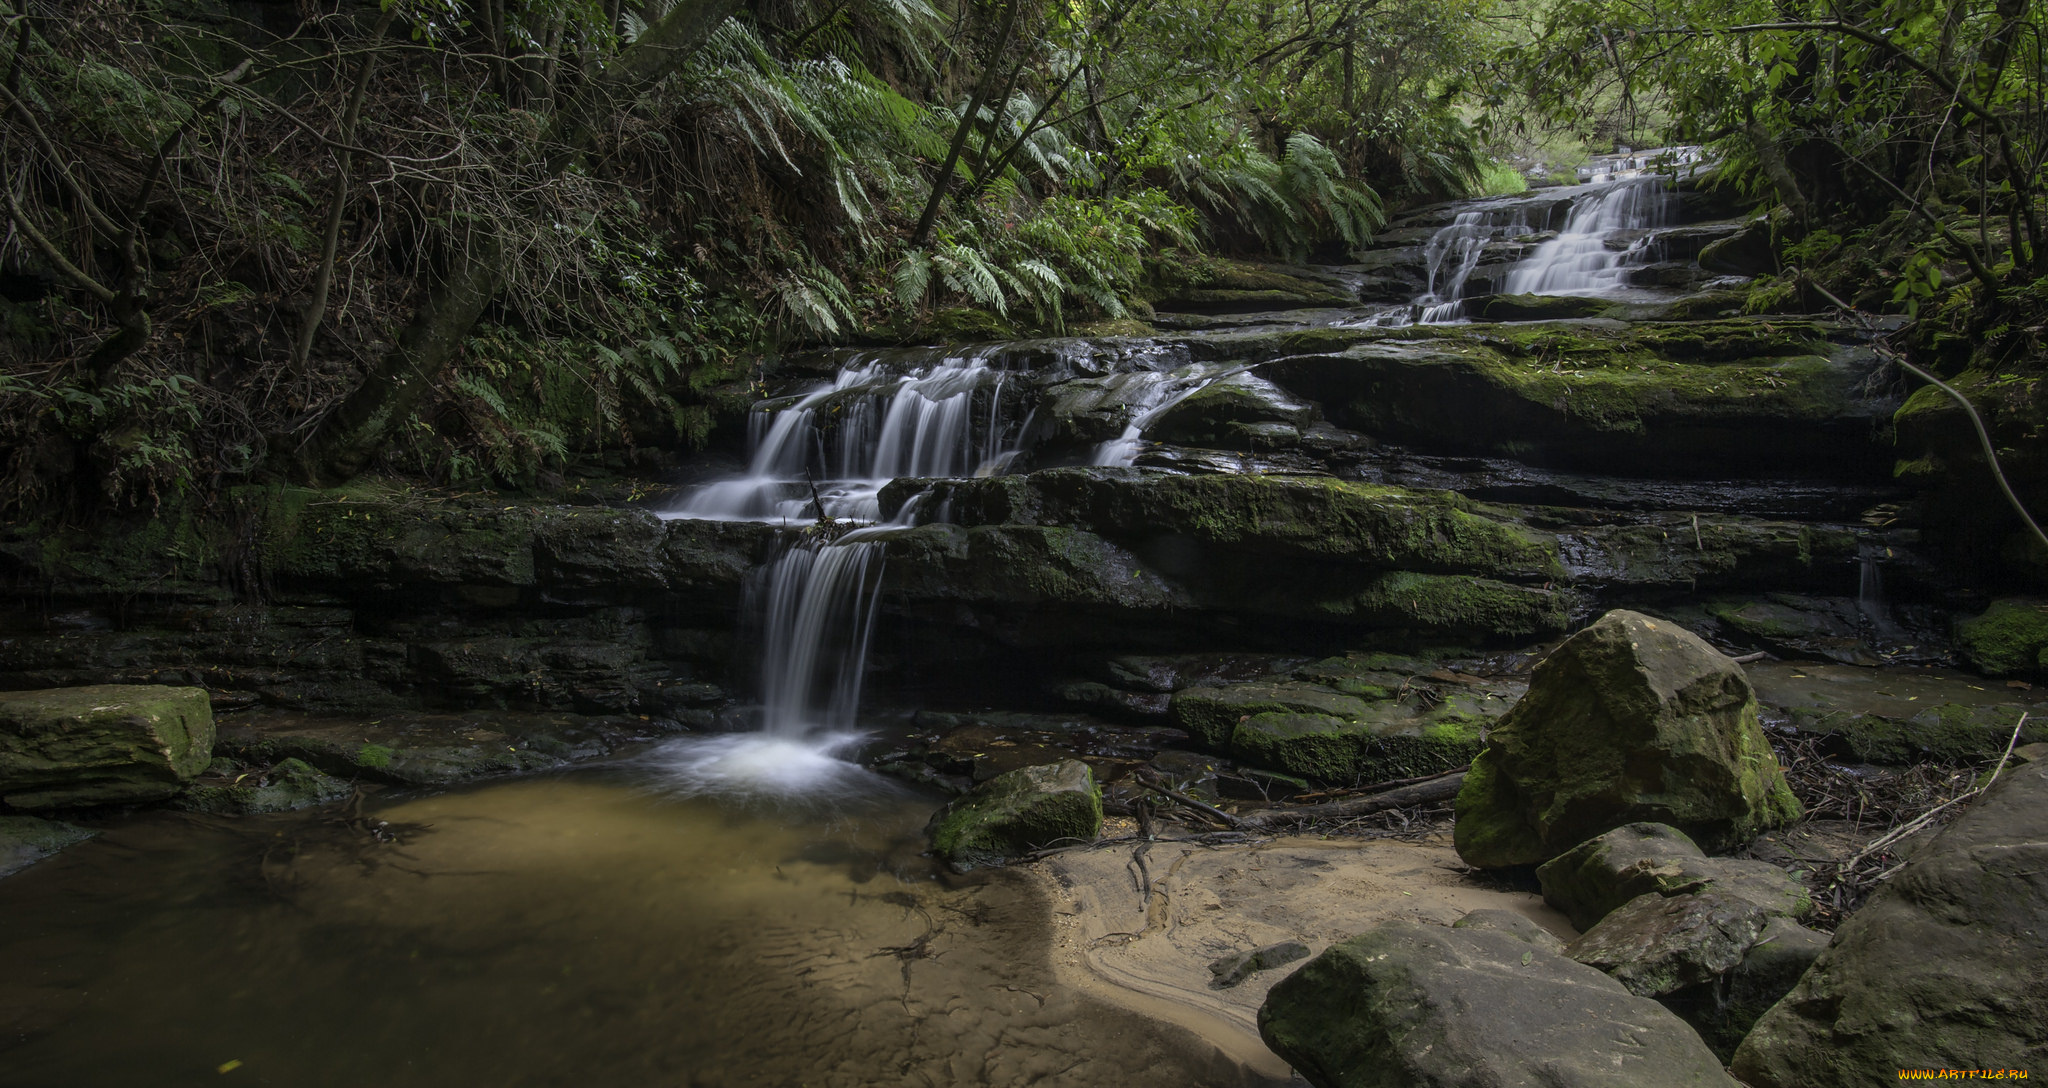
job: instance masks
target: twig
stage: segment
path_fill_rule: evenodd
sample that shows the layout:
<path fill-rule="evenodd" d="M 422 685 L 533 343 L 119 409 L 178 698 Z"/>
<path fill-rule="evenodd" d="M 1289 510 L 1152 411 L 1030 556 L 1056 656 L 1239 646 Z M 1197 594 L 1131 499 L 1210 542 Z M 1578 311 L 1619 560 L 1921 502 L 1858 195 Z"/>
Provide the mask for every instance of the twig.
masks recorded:
<path fill-rule="evenodd" d="M 1137 777 L 1139 784 L 1145 788 L 1195 809 L 1219 821 L 1229 828 L 1236 829 L 1244 826 L 1240 818 L 1198 800 L 1183 792 L 1162 783 L 1141 772 Z"/>
<path fill-rule="evenodd" d="M 1421 783 L 1363 797 L 1315 805 L 1269 809 L 1245 814 L 1237 818 L 1239 826 L 1249 829 L 1265 829 L 1288 823 L 1361 816 L 1398 808 L 1453 799 L 1460 790 L 1468 772 L 1460 771 Z"/>
<path fill-rule="evenodd" d="M 1880 345 L 1872 344 L 1875 351 L 1948 395 L 1960 405 L 1972 423 L 1992 473 L 2006 499 L 2044 548 L 2048 548 L 2048 537 L 2010 485 L 1983 420 L 1967 397 L 1929 372 L 1910 362 L 1902 354 Z M 1869 326 L 1868 318 L 1820 284 L 1794 269 L 1799 278 L 1843 310 Z"/>

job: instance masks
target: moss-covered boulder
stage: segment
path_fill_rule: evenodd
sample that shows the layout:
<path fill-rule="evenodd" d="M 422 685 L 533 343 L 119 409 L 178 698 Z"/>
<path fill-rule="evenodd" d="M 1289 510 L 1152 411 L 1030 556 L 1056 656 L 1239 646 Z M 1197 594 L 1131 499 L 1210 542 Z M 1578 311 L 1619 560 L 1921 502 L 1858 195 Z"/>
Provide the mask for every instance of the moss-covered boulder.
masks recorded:
<path fill-rule="evenodd" d="M 1103 816 L 1100 794 L 1088 765 L 1075 759 L 1028 767 L 1001 774 L 945 806 L 933 818 L 927 829 L 932 852 L 960 871 L 996 864 L 1031 851 L 1062 843 L 1085 843 L 1099 836 Z"/>
<path fill-rule="evenodd" d="M 1455 929 L 1397 920 L 1332 946 L 1271 990 L 1258 1015 L 1261 1036 L 1316 1088 L 1479 1088 L 1483 1086 L 1568 1085 L 1574 1088 L 1631 1088 L 1651 1084 L 1671 1088 L 1733 1088 L 1734 1083 L 1692 1029 L 1656 1002 L 1632 994 L 1601 972 L 1557 955 L 1510 932 L 1478 927 Z"/>
<path fill-rule="evenodd" d="M 203 689 L 147 685 L 95 685 L 81 687 L 0 693 L 0 799 L 18 809 L 143 802 L 168 799 L 209 764 L 215 729 L 208 695 Z"/>
<path fill-rule="evenodd" d="M 1495 295 L 1484 300 L 1479 307 L 1479 314 L 1485 321 L 1537 321 L 1589 317 L 1600 314 L 1611 304 L 1606 300 L 1588 297 L 1522 294 L 1518 295 Z"/>
<path fill-rule="evenodd" d="M 1989 792 L 1927 844 L 1838 928 L 1831 943 L 1788 995 L 1762 1017 L 1734 1055 L 1732 1069 L 1755 1088 L 1842 1088 L 1898 1079 L 1900 1069 L 2040 1068 L 2048 1059 L 2048 870 L 2048 767 L 2031 763 L 2008 768 Z"/>
<path fill-rule="evenodd" d="M 1966 659 L 1978 670 L 1988 676 L 2032 675 L 2048 672 L 2048 660 L 2044 660 L 2044 653 L 2048 653 L 2048 602 L 2030 599 L 2006 599 L 1994 602 L 1984 613 L 1957 625 L 1957 641 Z"/>
<path fill-rule="evenodd" d="M 1804 886 L 1784 871 L 1763 861 L 1707 857 L 1689 837 L 1675 828 L 1655 823 L 1633 823 L 1607 832 L 1552 859 L 1536 870 L 1546 901 L 1567 915 L 1580 930 L 1591 929 L 1611 912 L 1643 895 L 1676 896 L 1710 888 L 1751 903 L 1767 916 L 1801 918 L 1811 911 L 1811 900 Z"/>
<path fill-rule="evenodd" d="M 1147 428 L 1147 437 L 1158 441 L 1216 448 L 1248 448 L 1248 439 L 1263 432 L 1246 427 L 1277 424 L 1299 429 L 1320 419 L 1319 409 L 1248 371 L 1217 379 L 1164 410 Z"/>
<path fill-rule="evenodd" d="M 65 823 L 28 816 L 0 816 L 0 877 L 11 875 L 68 847 L 89 840 L 96 832 Z"/>
<path fill-rule="evenodd" d="M 1455 842 L 1462 858 L 1481 867 L 1540 864 L 1587 839 L 1624 824 L 1644 821 L 1671 824 L 1711 849 L 1727 848 L 1801 814 L 1758 722 L 1756 697 L 1739 667 L 1682 627 L 1620 609 L 1606 615 L 1561 645 L 1534 670 L 1528 694 L 1493 729 L 1456 802 Z"/>

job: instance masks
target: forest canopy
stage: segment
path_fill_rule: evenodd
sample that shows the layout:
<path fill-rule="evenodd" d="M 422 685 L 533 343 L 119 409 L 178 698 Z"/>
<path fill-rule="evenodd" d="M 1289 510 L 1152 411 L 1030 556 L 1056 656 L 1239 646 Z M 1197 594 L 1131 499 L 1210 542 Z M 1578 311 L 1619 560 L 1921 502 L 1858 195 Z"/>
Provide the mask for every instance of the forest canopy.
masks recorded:
<path fill-rule="evenodd" d="M 1581 0 L 1068 0 L 680 0 L 502 0 L 324 4 L 8 0 L 0 42 L 0 153 L 7 231 L 0 253 L 0 505 L 144 504 L 267 476 L 334 481 L 373 467 L 451 482 L 531 483 L 596 450 L 705 441 L 721 404 L 748 396 L 767 360 L 794 343 L 1073 330 L 1144 316 L 1147 293 L 1222 256 L 1341 262 L 1405 206 L 1523 185 L 1517 166 L 1568 164 L 1619 144 L 1704 143 L 1757 212 L 1771 211 L 1788 270 L 1759 289 L 1920 313 L 1932 349 L 1982 341 L 2011 356 L 2039 350 L 2043 160 L 2041 15 L 2026 2 L 1834 4 Z"/>

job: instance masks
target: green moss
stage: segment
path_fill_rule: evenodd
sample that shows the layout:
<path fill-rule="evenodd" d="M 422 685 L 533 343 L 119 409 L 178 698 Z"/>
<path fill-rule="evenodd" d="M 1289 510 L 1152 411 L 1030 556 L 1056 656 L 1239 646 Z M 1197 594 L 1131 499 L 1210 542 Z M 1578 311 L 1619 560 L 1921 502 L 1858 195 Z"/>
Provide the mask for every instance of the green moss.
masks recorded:
<path fill-rule="evenodd" d="M 1073 759 L 1061 763 L 1023 768 L 1000 775 L 941 809 L 927 829 L 932 851 L 962 870 L 995 863 L 1037 849 L 1064 842 L 1086 843 L 1099 836 L 1102 822 L 1101 794 L 1087 765 Z"/>
<path fill-rule="evenodd" d="M 2041 655 L 2048 647 L 2048 602 L 2019 599 L 1995 601 L 1982 615 L 1957 624 L 1957 638 L 1963 653 L 1973 666 L 1988 676 L 2004 676 L 2018 674 L 2037 674 L 2041 669 Z"/>
<path fill-rule="evenodd" d="M 1352 722 L 1364 714 L 1367 706 L 1362 700 L 1313 685 L 1296 683 L 1252 683 L 1212 687 L 1186 688 L 1172 696 L 1169 712 L 1175 725 L 1187 731 L 1197 743 L 1216 751 L 1228 747 L 1239 724 L 1253 717 L 1270 714 L 1311 715 Z"/>
<path fill-rule="evenodd" d="M 353 761 L 359 766 L 371 768 L 385 768 L 391 765 L 394 754 L 394 750 L 388 747 L 371 743 L 365 743 L 355 752 Z"/>
<path fill-rule="evenodd" d="M 1508 584 L 1470 575 L 1436 575 L 1401 571 L 1383 575 L 1365 594 L 1329 603 L 1327 610 L 1335 614 L 1372 619 L 1383 625 L 1468 634 L 1495 639 L 1537 636 L 1564 631 L 1569 619 L 1563 596 L 1553 590 Z"/>

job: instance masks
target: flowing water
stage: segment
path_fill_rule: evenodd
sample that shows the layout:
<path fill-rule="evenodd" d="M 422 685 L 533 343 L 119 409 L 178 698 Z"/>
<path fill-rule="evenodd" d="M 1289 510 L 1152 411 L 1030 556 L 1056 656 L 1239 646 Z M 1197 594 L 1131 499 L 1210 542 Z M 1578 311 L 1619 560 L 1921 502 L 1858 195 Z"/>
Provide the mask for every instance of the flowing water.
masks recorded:
<path fill-rule="evenodd" d="M 1017 456 L 1015 438 L 1030 428 L 1030 417 L 1014 424 L 1003 412 L 1005 372 L 989 366 L 985 353 L 946 356 L 928 365 L 892 369 L 882 357 L 855 356 L 833 378 L 792 398 L 761 402 L 750 415 L 750 461 L 744 476 L 701 486 L 663 517 L 769 521 L 793 527 L 820 522 L 872 524 L 880 520 L 879 491 L 895 478 L 965 476 L 1000 472 Z M 854 532 L 837 539 L 795 539 L 751 579 L 745 621 L 760 649 L 758 731 L 736 735 L 684 738 L 665 745 L 655 756 L 670 789 L 683 794 L 767 794 L 824 803 L 873 777 L 841 757 L 859 743 L 858 713 L 886 546 Z M 916 510 L 913 502 L 900 515 L 906 521 Z"/>
<path fill-rule="evenodd" d="M 1178 1085 L 1256 1083 L 1183 1030 L 1155 1025 L 1052 985 L 1043 904 L 1027 882 L 1001 873 L 981 883 L 942 879 L 919 853 L 930 799 L 874 790 L 826 814 L 663 798 L 658 777 L 613 768 L 399 801 L 351 831 L 327 815 L 223 820 L 159 811 L 0 883 L 0 1087 L 213 1085 L 340 1086 L 571 1086 Z"/>
<path fill-rule="evenodd" d="M 1628 288 L 1630 271 L 1662 258 L 1654 231 L 1674 224 L 1680 206 L 1667 178 L 1637 172 L 1590 186 L 1570 199 L 1564 222 L 1554 235 L 1513 261 L 1487 288 L 1506 294 L 1577 295 L 1611 295 Z M 1474 277 L 1489 252 L 1540 233 L 1554 206 L 1521 199 L 1489 202 L 1457 213 L 1451 222 L 1434 233 L 1422 246 L 1427 286 L 1397 321 L 1439 325 L 1466 319 Z"/>
<path fill-rule="evenodd" d="M 1544 242 L 1507 274 L 1504 291 L 1511 294 L 1598 295 L 1628 286 L 1627 270 L 1658 259 L 1654 237 L 1647 232 L 1673 223 L 1679 200 L 1663 178 L 1651 177 L 1613 183 L 1603 191 L 1575 199 L 1565 224 L 1556 237 Z M 1623 240 L 1624 231 L 1645 233 Z"/>

